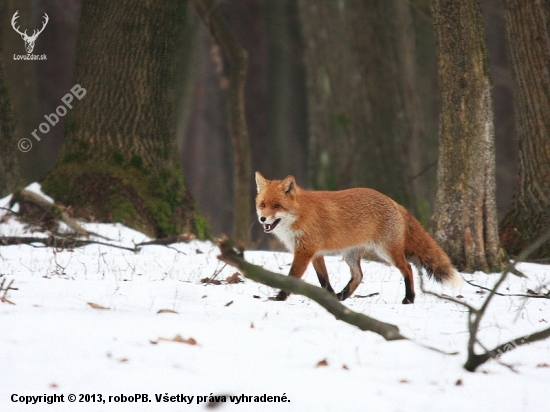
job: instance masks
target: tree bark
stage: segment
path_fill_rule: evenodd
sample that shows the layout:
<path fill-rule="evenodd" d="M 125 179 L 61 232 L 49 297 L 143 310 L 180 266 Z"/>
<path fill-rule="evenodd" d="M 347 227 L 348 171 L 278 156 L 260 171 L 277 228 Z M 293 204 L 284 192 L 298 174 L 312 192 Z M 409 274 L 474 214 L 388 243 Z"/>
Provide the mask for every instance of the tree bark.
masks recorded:
<path fill-rule="evenodd" d="M 381 191 L 413 210 L 418 216 L 420 199 L 427 194 L 417 192 L 419 186 L 407 184 L 436 156 L 429 157 L 430 147 L 436 148 L 435 135 L 431 145 L 426 143 L 424 119 L 419 99 L 415 33 L 409 4 L 398 0 L 365 2 L 357 0 L 346 2 L 299 0 L 299 8 L 306 50 L 305 54 L 310 132 L 309 163 L 311 185 L 317 189 L 339 189 L 356 186 L 368 186 Z M 418 150 L 422 144 L 424 151 Z"/>
<path fill-rule="evenodd" d="M 3 0 L 4 6 L 2 17 L 4 21 L 2 45 L 4 62 L 5 74 L 8 81 L 12 109 L 17 120 L 16 125 L 17 137 L 30 139 L 33 145 L 31 150 L 21 155 L 21 166 L 24 184 L 42 179 L 48 169 L 46 158 L 48 152 L 46 138 L 39 142 L 32 137 L 32 132 L 37 129 L 40 123 L 44 121 L 44 114 L 40 103 L 37 73 L 39 65 L 43 67 L 44 61 L 31 61 L 14 60 L 13 55 L 26 54 L 25 45 L 20 35 L 13 30 L 10 23 L 11 19 L 15 12 L 19 11 L 20 18 L 17 20 L 23 30 L 28 28 L 30 32 L 40 27 L 43 14 L 38 14 L 30 2 L 25 2 L 10 0 Z M 44 33 L 38 37 L 33 53 L 42 54 L 44 49 L 40 47 Z M 49 25 L 46 31 L 50 30 Z"/>
<path fill-rule="evenodd" d="M 546 1 L 538 2 L 527 2 L 519 0 L 507 0 L 506 5 L 506 29 L 516 102 L 515 107 L 519 144 L 519 180 L 511 208 L 501 223 L 501 237 L 503 245 L 509 254 L 516 255 L 550 226 L 550 3 Z M 550 258 L 550 241 L 547 242 L 533 254 L 533 258 Z"/>
<path fill-rule="evenodd" d="M 129 1 L 85 0 L 83 4 L 77 47 L 73 84 L 87 90 L 80 101 L 74 99 L 65 126 L 63 143 L 55 165 L 43 182 L 44 191 L 65 205 L 71 205 L 76 216 L 103 221 L 119 221 L 157 238 L 188 231 L 204 238 L 208 233 L 208 228 L 185 185 L 181 166 L 177 157 L 174 114 L 174 75 L 177 52 L 185 22 L 186 2 L 175 0 L 159 3 L 137 3 Z"/>
<path fill-rule="evenodd" d="M 298 14 L 297 0 L 280 0 L 267 2 L 265 11 L 267 34 L 268 59 L 267 132 L 265 136 L 257 136 L 261 143 L 261 157 L 267 157 L 267 162 L 262 161 L 262 168 L 260 172 L 265 175 L 282 178 L 290 174 L 294 175 L 298 181 L 307 182 L 308 115 L 307 111 L 305 66 L 303 60 L 303 45 Z"/>
<path fill-rule="evenodd" d="M 18 186 L 22 184 L 22 172 L 19 158 L 17 133 L 15 116 L 12 105 L 8 88 L 2 52 L 3 36 L 3 20 L 4 5 L 0 0 L 0 16 L 3 18 L 0 22 L 0 146 L 2 149 L 0 152 L 0 198 L 14 191 Z"/>
<path fill-rule="evenodd" d="M 197 70 L 196 85 L 193 96 L 193 107 L 188 127 L 185 131 L 184 145 L 180 150 L 186 180 L 202 212 L 206 215 L 214 233 L 232 233 L 232 212 L 233 208 L 232 193 L 232 174 L 227 172 L 232 170 L 233 156 L 231 139 L 228 129 L 227 106 L 225 91 L 220 88 L 220 81 L 219 66 L 214 63 L 219 62 L 219 51 L 213 48 L 211 36 L 196 12 L 194 3 L 190 3 L 197 17 L 199 24 L 198 66 Z"/>
<path fill-rule="evenodd" d="M 451 0 L 433 0 L 433 13 L 437 45 L 441 100 L 439 161 L 438 170 L 438 184 L 432 230 L 434 237 L 447 253 L 459 270 L 469 272 L 480 270 L 488 272 L 502 269 L 503 259 L 499 246 L 495 194 L 495 166 L 494 131 L 492 105 L 492 89 L 480 7 L 477 0 L 466 0 L 458 2 Z"/>
<path fill-rule="evenodd" d="M 210 0 L 194 0 L 198 12 L 231 65 L 230 71 L 229 82 L 227 89 L 227 99 L 229 119 L 229 129 L 232 139 L 234 156 L 233 171 L 233 238 L 238 241 L 247 243 L 249 239 L 249 232 L 252 200 L 251 189 L 252 176 L 250 146 L 245 114 L 244 97 L 244 88 L 246 76 L 248 59 L 247 53 L 239 44 L 229 29 L 227 24 L 221 15 L 214 2 Z"/>

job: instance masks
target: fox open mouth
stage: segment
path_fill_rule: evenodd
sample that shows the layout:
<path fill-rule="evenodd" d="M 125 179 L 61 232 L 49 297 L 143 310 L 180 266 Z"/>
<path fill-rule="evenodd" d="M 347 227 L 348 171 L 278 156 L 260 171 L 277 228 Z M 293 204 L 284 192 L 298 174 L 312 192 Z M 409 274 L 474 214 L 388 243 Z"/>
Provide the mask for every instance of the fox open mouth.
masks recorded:
<path fill-rule="evenodd" d="M 280 221 L 282 219 L 278 218 L 273 223 L 269 224 L 268 223 L 264 224 L 263 223 L 264 228 L 264 232 L 267 233 L 268 233 L 274 230 L 277 225 Z"/>

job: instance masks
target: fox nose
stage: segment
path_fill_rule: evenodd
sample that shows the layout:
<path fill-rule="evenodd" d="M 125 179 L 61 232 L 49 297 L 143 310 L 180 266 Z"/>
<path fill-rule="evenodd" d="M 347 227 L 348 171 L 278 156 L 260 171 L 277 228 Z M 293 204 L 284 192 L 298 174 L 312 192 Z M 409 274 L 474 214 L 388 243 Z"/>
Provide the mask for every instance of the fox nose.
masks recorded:
<path fill-rule="evenodd" d="M 264 217 L 260 217 L 260 220 L 262 223 L 266 221 L 266 218 Z"/>

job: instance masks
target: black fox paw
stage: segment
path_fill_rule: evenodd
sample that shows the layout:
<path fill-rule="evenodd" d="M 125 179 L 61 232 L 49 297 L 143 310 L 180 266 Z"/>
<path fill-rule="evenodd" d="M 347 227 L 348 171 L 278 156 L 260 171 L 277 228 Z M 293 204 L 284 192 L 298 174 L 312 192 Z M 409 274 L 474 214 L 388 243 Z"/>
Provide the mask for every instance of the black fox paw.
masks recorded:
<path fill-rule="evenodd" d="M 280 291 L 276 296 L 268 298 L 270 299 L 268 300 L 279 301 L 284 301 L 287 299 L 288 295 L 288 293 L 284 291 Z"/>

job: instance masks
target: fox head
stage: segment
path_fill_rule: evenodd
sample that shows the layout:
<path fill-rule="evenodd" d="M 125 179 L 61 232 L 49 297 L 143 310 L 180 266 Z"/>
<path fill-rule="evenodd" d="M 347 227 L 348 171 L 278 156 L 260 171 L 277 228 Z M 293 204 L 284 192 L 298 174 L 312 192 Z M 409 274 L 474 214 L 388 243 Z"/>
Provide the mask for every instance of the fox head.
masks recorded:
<path fill-rule="evenodd" d="M 294 176 L 288 176 L 283 180 L 267 180 L 257 171 L 255 177 L 257 187 L 256 208 L 259 221 L 263 226 L 265 233 L 270 233 L 278 229 L 274 234 L 279 234 L 280 230 L 287 230 L 294 221 L 295 217 L 294 213 L 295 207 L 295 197 L 298 189 Z"/>

